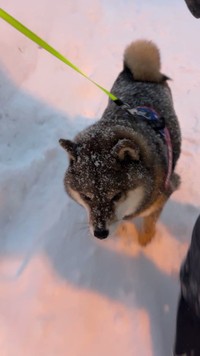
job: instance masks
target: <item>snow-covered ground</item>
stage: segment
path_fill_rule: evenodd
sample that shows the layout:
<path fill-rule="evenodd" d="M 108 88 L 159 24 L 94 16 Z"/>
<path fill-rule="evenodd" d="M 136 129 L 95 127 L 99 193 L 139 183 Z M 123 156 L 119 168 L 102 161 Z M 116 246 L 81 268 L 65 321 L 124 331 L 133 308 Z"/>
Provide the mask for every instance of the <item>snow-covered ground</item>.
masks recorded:
<path fill-rule="evenodd" d="M 133 225 L 127 225 L 125 233 L 100 242 L 88 235 L 86 213 L 66 196 L 63 186 L 63 177 L 67 161 L 66 153 L 58 146 L 58 138 L 63 137 L 72 138 L 79 130 L 100 117 L 108 98 L 92 84 L 37 46 L 0 19 L 0 255 L 0 356 L 7 356 L 168 356 L 172 353 L 179 286 L 178 276 L 180 264 L 186 252 L 194 222 L 199 213 L 200 197 L 199 179 L 200 165 L 200 115 L 200 67 L 199 63 L 200 51 L 200 22 L 192 17 L 183 1 L 175 0 L 84 0 L 56 0 L 0 0 L 0 6 L 10 13 L 54 46 L 96 81 L 109 89 L 122 66 L 122 55 L 125 46 L 134 39 L 143 38 L 154 40 L 161 50 L 163 72 L 174 79 L 170 82 L 176 110 L 179 117 L 183 136 L 182 155 L 178 165 L 178 171 L 182 178 L 182 187 L 173 196 L 161 216 L 156 237 L 150 245 L 144 248 L 138 246 Z"/>

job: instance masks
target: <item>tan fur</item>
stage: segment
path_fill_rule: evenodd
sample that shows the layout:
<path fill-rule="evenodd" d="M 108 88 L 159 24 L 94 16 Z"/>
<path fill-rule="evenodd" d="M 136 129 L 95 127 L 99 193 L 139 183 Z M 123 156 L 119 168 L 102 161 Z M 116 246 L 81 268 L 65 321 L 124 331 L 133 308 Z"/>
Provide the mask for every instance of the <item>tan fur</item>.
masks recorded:
<path fill-rule="evenodd" d="M 147 216 L 146 217 L 144 213 L 143 220 L 143 224 L 142 229 L 139 233 L 139 237 L 138 238 L 140 245 L 144 246 L 148 244 L 152 239 L 154 236 L 156 232 L 156 224 L 159 217 L 166 202 L 168 198 L 165 194 L 161 194 L 153 204 L 151 207 L 151 211 L 150 215 Z"/>
<path fill-rule="evenodd" d="M 124 61 L 126 65 L 132 72 L 135 80 L 143 81 L 158 82 L 162 81 L 163 76 L 160 72 L 160 65 L 161 67 L 160 59 L 160 55 L 159 51 L 157 47 L 153 42 L 145 40 L 137 40 L 139 41 L 132 42 L 126 49 L 124 53 Z"/>

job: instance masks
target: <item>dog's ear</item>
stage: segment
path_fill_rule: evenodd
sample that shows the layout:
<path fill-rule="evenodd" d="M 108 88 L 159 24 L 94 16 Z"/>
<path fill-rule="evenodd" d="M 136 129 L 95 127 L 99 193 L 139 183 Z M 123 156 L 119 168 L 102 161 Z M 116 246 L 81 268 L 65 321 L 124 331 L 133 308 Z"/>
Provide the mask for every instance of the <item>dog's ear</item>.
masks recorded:
<path fill-rule="evenodd" d="M 76 161 L 77 155 L 77 147 L 76 143 L 75 143 L 72 141 L 64 139 L 60 139 L 59 141 L 59 145 L 60 143 L 61 147 L 63 147 L 65 151 L 67 151 L 68 154 L 70 159 L 74 161 L 75 159 Z"/>
<path fill-rule="evenodd" d="M 114 147 L 113 147 L 112 151 L 113 155 L 122 161 L 126 159 L 127 157 L 132 159 L 133 160 L 138 161 L 140 157 L 139 156 L 139 148 L 135 143 L 128 139 L 120 139 Z"/>

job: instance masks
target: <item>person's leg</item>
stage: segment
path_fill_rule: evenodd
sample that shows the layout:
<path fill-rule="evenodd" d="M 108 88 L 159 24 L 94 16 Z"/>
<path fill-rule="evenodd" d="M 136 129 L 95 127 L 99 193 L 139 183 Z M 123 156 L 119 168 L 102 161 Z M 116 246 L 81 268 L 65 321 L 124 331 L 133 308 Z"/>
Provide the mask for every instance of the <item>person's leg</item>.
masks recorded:
<path fill-rule="evenodd" d="M 190 356 L 200 356 L 200 319 L 195 315 L 193 311 L 184 299 L 182 295 L 181 296 L 179 302 L 177 314 L 176 335 L 175 344 L 175 348 L 174 355 L 177 356 L 185 355 Z"/>
<path fill-rule="evenodd" d="M 181 290 L 181 295 L 178 306 L 177 313 L 176 335 L 175 342 L 175 348 L 174 355 L 177 356 L 181 355 L 188 356 L 200 356 L 200 216 L 199 216 L 194 226 L 193 230 L 191 243 L 185 260 L 182 266 L 180 274 Z"/>
<path fill-rule="evenodd" d="M 188 7 L 190 11 L 193 15 L 194 16 L 197 18 L 200 18 L 200 0 L 185 0 Z"/>
<path fill-rule="evenodd" d="M 184 298 L 190 306 L 194 311 L 194 313 L 200 317 L 200 215 L 197 219 L 193 229 L 191 243 L 185 260 L 181 268 L 180 276 L 181 288 L 181 292 Z"/>

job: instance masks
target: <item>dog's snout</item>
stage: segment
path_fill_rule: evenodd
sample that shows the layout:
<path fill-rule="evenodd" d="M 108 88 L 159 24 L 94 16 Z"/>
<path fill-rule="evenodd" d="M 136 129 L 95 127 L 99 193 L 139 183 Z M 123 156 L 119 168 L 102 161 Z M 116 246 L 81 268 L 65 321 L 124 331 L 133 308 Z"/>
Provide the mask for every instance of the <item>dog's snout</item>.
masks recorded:
<path fill-rule="evenodd" d="M 108 237 L 109 233 L 109 230 L 105 229 L 101 229 L 97 228 L 94 230 L 94 236 L 100 239 L 104 239 Z"/>

